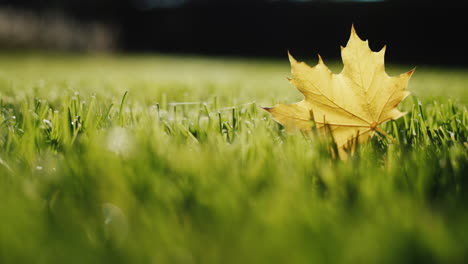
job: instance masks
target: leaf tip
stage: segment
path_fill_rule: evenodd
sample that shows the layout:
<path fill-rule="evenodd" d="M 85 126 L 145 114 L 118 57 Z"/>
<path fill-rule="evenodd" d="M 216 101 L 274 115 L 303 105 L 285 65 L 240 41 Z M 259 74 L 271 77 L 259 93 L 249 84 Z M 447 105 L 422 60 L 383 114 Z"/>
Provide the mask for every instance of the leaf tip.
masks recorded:
<path fill-rule="evenodd" d="M 356 40 L 362 40 L 358 35 L 354 26 L 354 24 L 352 24 L 351 31 L 350 39 L 349 39 L 348 43 L 353 40 L 355 39 Z"/>
<path fill-rule="evenodd" d="M 357 35 L 356 32 L 355 28 L 354 23 L 352 23 L 351 28 L 351 34 Z"/>
<path fill-rule="evenodd" d="M 262 107 L 260 108 L 268 112 L 271 112 L 272 108 L 273 107 Z"/>
<path fill-rule="evenodd" d="M 413 72 L 414 73 L 416 69 L 416 67 L 415 67 L 406 73 L 408 76 L 412 76 Z"/>
<path fill-rule="evenodd" d="M 324 64 L 322 57 L 321 58 L 320 54 L 316 54 L 318 55 L 318 64 Z"/>
<path fill-rule="evenodd" d="M 378 55 L 381 59 L 385 59 L 384 58 L 386 51 L 387 46 L 385 44 L 377 53 L 376 51 L 377 57 Z"/>
<path fill-rule="evenodd" d="M 296 63 L 297 63 L 297 62 L 288 49 L 288 57 L 291 64 Z"/>
<path fill-rule="evenodd" d="M 353 22 L 351 29 L 351 37 L 358 37 L 359 38 L 358 34 L 357 33 Z"/>

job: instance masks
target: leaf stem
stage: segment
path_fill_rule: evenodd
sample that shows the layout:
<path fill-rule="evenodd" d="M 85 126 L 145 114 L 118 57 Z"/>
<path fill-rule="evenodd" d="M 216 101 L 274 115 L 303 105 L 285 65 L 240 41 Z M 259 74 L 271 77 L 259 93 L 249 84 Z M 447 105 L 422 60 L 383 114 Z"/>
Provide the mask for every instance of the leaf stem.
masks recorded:
<path fill-rule="evenodd" d="M 386 137 L 387 139 L 391 141 L 391 143 L 395 143 L 395 139 L 387 133 L 378 127 L 376 127 L 375 130 Z"/>

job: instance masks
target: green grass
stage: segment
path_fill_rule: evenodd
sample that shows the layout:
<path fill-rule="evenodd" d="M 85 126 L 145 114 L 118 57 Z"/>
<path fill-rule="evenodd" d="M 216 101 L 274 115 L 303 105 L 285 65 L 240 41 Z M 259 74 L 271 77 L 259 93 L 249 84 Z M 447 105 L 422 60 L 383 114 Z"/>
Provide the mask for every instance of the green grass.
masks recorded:
<path fill-rule="evenodd" d="M 286 80 L 290 70 L 286 60 L 239 60 L 155 56 L 150 57 L 45 55 L 2 54 L 0 62 L 0 263 L 465 263 L 468 259 L 468 110 L 468 76 L 465 69 L 438 68 L 419 66 L 408 87 L 412 94 L 399 108 L 409 112 L 405 117 L 385 124 L 381 127 L 396 139 L 393 144 L 381 136 L 374 136 L 369 144 L 359 146 L 356 155 L 346 161 L 331 159 L 326 141 L 297 134 L 288 135 L 258 106 L 270 106 L 277 102 L 293 103 L 302 97 Z M 416 66 L 390 66 L 387 70 L 394 75 Z M 339 64 L 331 67 L 338 72 Z"/>

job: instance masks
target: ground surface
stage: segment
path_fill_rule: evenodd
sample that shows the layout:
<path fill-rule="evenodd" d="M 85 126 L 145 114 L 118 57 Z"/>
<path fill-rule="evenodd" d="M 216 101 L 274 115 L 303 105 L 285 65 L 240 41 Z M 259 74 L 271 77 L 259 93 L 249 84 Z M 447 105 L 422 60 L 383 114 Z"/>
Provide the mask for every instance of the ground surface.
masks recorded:
<path fill-rule="evenodd" d="M 270 106 L 277 102 L 293 103 L 302 97 L 286 80 L 290 70 L 286 57 L 281 61 L 190 58 L 157 56 L 147 57 L 36 55 L 3 55 L 0 60 L 0 263 L 465 263 L 468 259 L 468 111 L 468 69 L 426 67 L 422 65 L 386 66 L 391 75 L 419 66 L 408 87 L 412 94 L 399 108 L 410 113 L 381 127 L 396 139 L 393 144 L 383 137 L 375 135 L 369 144 L 361 146 L 356 155 L 346 161 L 333 160 L 328 152 L 328 144 L 323 139 L 307 138 L 299 134 L 288 135 L 258 106 Z"/>

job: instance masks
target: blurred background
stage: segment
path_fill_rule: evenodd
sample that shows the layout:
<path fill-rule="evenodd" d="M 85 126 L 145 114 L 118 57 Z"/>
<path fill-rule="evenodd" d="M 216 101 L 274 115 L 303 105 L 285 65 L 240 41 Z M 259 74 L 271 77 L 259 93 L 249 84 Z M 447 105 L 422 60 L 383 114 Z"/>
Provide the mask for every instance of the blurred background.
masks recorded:
<path fill-rule="evenodd" d="M 371 41 L 371 48 L 376 50 L 387 44 L 387 60 L 393 63 L 451 65 L 468 65 L 465 44 L 465 16 L 467 4 L 458 1 L 350 0 L 66 0 L 0 0 L 0 50 L 42 50 L 82 52 L 158 53 L 253 57 L 286 57 L 287 49 L 297 56 L 315 57 L 318 52 L 326 59 L 339 59 L 339 45 L 345 45 L 349 35 L 350 27 L 354 23 L 360 36 Z"/>

